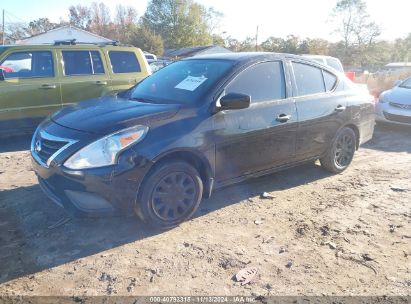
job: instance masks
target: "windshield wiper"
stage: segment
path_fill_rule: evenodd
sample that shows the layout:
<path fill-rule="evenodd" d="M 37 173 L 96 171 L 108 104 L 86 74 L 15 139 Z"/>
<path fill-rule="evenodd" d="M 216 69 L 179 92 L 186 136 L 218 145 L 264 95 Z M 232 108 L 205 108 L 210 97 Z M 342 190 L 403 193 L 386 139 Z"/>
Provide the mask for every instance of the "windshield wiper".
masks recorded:
<path fill-rule="evenodd" d="M 156 103 L 156 101 L 151 99 L 139 97 L 130 97 L 129 100 L 132 100 L 145 103 Z"/>

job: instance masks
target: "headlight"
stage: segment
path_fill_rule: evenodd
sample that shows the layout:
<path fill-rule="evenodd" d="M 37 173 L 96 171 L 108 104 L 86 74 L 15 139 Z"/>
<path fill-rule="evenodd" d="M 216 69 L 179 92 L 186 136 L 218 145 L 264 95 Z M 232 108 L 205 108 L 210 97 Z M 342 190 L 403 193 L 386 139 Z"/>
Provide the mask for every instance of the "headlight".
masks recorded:
<path fill-rule="evenodd" d="M 142 140 L 148 131 L 148 127 L 139 125 L 129 128 L 120 131 L 102 138 L 86 146 L 71 156 L 64 164 L 65 167 L 74 170 L 101 167 L 115 164 L 118 154 L 127 147 Z"/>

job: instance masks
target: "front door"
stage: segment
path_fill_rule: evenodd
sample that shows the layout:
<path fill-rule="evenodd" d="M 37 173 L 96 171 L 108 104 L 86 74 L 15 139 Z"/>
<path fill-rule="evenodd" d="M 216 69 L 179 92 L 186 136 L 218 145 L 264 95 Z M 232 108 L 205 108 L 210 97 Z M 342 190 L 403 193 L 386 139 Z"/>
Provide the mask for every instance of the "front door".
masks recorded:
<path fill-rule="evenodd" d="M 251 95 L 251 105 L 248 109 L 222 111 L 216 114 L 213 119 L 216 136 L 216 177 L 218 182 L 223 182 L 227 180 L 272 168 L 293 160 L 294 155 L 297 125 L 297 116 L 295 104 L 292 98 L 287 98 L 283 65 L 281 61 L 259 63 L 248 68 L 237 76 L 225 89 L 224 94 L 233 93 L 239 93 Z"/>
<path fill-rule="evenodd" d="M 52 51 L 36 51 L 18 51 L 8 54 L 0 64 L 4 72 L 5 80 L 0 81 L 0 132 L 5 133 L 18 133 L 33 130 L 40 121 L 49 114 L 61 108 L 61 102 L 60 87 L 55 66 L 55 60 Z"/>

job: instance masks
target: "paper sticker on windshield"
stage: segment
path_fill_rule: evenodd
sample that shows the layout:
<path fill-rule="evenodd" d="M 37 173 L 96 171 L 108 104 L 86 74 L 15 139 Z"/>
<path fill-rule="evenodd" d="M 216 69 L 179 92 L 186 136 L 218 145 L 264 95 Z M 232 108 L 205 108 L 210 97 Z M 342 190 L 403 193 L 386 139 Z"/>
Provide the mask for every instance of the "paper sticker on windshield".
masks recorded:
<path fill-rule="evenodd" d="M 203 76 L 199 77 L 187 76 L 185 79 L 175 86 L 175 88 L 184 90 L 193 91 L 198 88 L 201 84 L 207 80 L 207 78 Z"/>

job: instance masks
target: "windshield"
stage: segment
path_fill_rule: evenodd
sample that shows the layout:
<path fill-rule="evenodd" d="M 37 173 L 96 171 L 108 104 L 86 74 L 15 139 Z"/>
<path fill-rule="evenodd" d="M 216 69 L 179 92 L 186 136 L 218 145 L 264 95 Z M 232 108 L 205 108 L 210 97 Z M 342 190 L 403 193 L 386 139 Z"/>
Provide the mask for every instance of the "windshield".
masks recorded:
<path fill-rule="evenodd" d="M 171 64 L 143 80 L 131 93 L 130 99 L 146 102 L 155 103 L 193 104 L 200 101 L 206 93 L 210 91 L 213 87 L 228 71 L 233 65 L 235 61 L 223 60 L 194 59 L 179 61 Z"/>
<path fill-rule="evenodd" d="M 409 78 L 407 79 L 401 83 L 399 87 L 404 88 L 411 89 L 411 78 Z"/>

